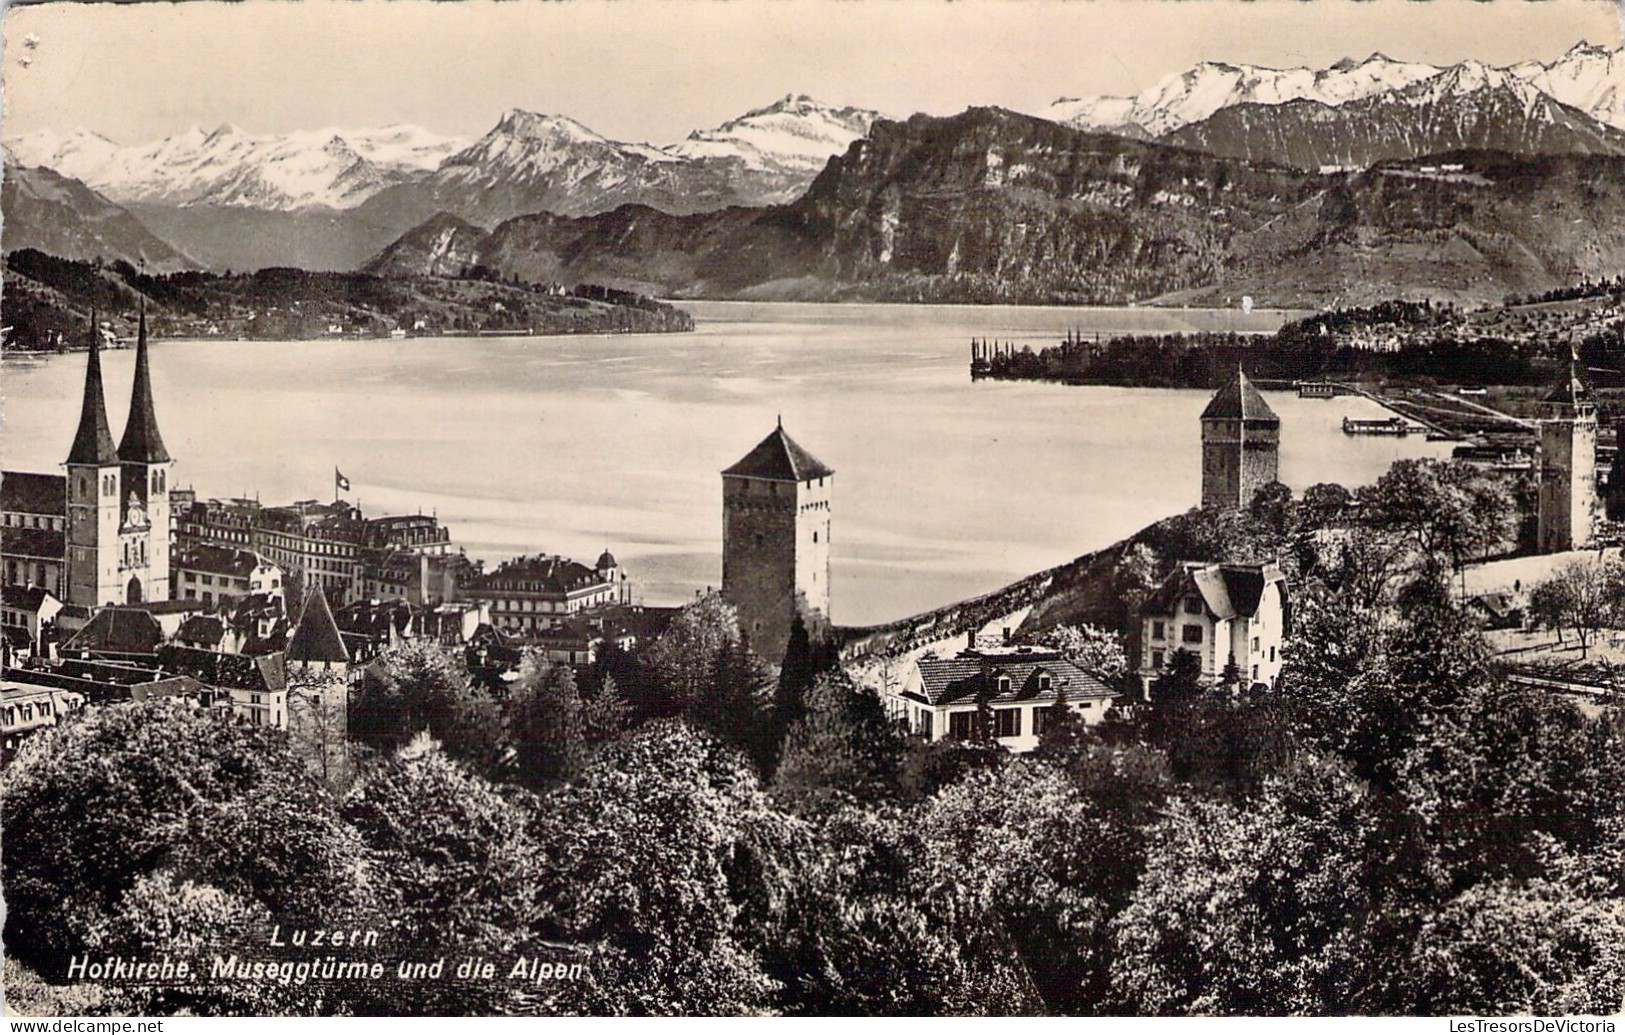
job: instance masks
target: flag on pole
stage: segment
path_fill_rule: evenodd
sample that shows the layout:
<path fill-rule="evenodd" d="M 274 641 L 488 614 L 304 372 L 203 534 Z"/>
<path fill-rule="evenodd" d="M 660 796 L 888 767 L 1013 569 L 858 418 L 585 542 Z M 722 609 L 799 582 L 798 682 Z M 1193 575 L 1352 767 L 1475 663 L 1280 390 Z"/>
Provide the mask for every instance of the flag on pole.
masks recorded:
<path fill-rule="evenodd" d="M 337 492 L 343 492 L 351 490 L 351 484 L 349 480 L 339 469 L 335 467 L 335 481 Z"/>

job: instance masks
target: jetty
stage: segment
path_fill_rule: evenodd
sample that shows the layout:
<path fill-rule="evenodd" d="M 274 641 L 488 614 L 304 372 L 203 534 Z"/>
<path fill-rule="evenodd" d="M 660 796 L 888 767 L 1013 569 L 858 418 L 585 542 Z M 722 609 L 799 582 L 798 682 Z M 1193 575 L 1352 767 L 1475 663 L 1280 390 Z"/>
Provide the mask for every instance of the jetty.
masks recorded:
<path fill-rule="evenodd" d="M 1404 437 L 1410 434 L 1424 432 L 1424 428 L 1413 425 L 1402 417 L 1363 419 L 1344 417 L 1342 421 L 1342 430 L 1347 435 L 1376 435 Z"/>

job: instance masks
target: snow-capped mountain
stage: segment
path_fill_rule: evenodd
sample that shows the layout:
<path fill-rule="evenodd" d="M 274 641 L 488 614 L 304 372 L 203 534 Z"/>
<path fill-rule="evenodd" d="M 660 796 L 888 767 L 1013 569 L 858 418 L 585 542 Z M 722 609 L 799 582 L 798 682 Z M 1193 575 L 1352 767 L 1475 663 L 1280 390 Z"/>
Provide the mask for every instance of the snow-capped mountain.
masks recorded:
<path fill-rule="evenodd" d="M 1625 54 L 1619 49 L 1611 49 L 1581 42 L 1555 61 L 1546 64 L 1530 61 L 1510 66 L 1509 71 L 1561 102 L 1584 111 L 1602 122 L 1625 130 Z"/>
<path fill-rule="evenodd" d="M 279 135 L 248 134 L 227 123 L 208 133 L 197 127 L 149 144 L 125 146 L 84 130 L 63 134 L 44 131 L 8 140 L 8 149 L 22 163 L 50 168 L 78 180 L 119 203 L 234 206 L 285 212 L 314 207 L 351 208 L 385 187 L 422 175 L 463 143 L 415 127 L 397 126 L 361 131 L 303 131 Z"/>
<path fill-rule="evenodd" d="M 1426 64 L 1395 61 L 1381 54 L 1373 54 L 1362 61 L 1346 59 L 1324 69 L 1297 68 L 1276 69 L 1253 65 L 1205 62 L 1166 77 L 1134 97 L 1061 98 L 1036 115 L 1083 129 L 1118 133 L 1127 128 L 1155 137 L 1236 104 L 1278 104 L 1296 100 L 1310 100 L 1334 106 L 1404 87 L 1439 74 L 1441 68 Z"/>
<path fill-rule="evenodd" d="M 1335 106 L 1312 100 L 1231 105 L 1200 121 L 1182 126 L 1161 137 L 1161 141 L 1229 157 L 1268 161 L 1310 169 L 1329 166 L 1363 168 L 1377 162 L 1461 150 L 1490 150 L 1522 155 L 1553 154 L 1625 154 L 1625 131 L 1606 125 L 1577 108 L 1564 105 L 1509 71 L 1466 61 L 1402 89 Z"/>
<path fill-rule="evenodd" d="M 668 147 L 612 140 L 567 117 L 512 109 L 482 139 L 448 158 L 430 176 L 380 192 L 366 203 L 363 214 L 377 222 L 411 226 L 442 210 L 487 227 L 516 215 L 543 212 L 569 216 L 596 214 L 633 202 L 678 215 L 738 205 L 754 207 L 788 201 L 801 194 L 833 155 L 841 153 L 879 117 L 872 111 L 826 106 L 805 96 L 792 95 Z"/>
<path fill-rule="evenodd" d="M 816 176 L 832 156 L 843 153 L 853 141 L 866 135 L 880 113 L 855 107 L 829 107 L 803 94 L 790 94 L 770 105 L 753 111 L 708 130 L 696 130 L 685 140 L 665 150 L 689 159 L 740 159 L 748 169 L 794 175 Z"/>

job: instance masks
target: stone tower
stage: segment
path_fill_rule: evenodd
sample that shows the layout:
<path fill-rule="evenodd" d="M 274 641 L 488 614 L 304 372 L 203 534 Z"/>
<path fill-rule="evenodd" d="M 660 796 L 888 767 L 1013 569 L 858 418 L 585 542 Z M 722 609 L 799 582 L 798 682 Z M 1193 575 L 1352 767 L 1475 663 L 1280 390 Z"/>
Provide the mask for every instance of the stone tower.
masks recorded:
<path fill-rule="evenodd" d="M 117 451 L 123 477 L 121 505 L 125 508 L 121 536 L 127 538 L 126 600 L 130 603 L 170 599 L 169 544 L 170 519 L 167 482 L 172 462 L 160 435 L 153 402 L 149 366 L 147 332 L 143 302 L 139 319 L 136 360 L 128 422 Z"/>
<path fill-rule="evenodd" d="M 1593 543 L 1598 504 L 1596 477 L 1597 416 L 1595 403 L 1577 354 L 1572 349 L 1566 372 L 1543 402 L 1551 416 L 1540 421 L 1540 444 L 1538 542 L 1540 552 L 1549 553 L 1585 548 Z"/>
<path fill-rule="evenodd" d="M 107 420 L 99 351 L 100 329 L 94 312 L 79 425 L 65 463 L 67 488 L 67 603 L 88 607 L 125 602 L 125 588 L 120 575 L 120 493 L 121 471 Z"/>
<path fill-rule="evenodd" d="M 770 664 L 782 661 L 794 615 L 818 616 L 827 621 L 830 615 L 830 551 L 832 470 L 796 444 L 783 430 L 782 423 L 741 460 L 723 472 L 724 533 L 723 538 L 723 595 L 738 611 L 741 628 L 751 649 Z"/>
<path fill-rule="evenodd" d="M 1280 420 L 1238 365 L 1236 377 L 1215 394 L 1201 415 L 1202 441 L 1202 504 L 1203 508 L 1232 509 L 1248 507 L 1259 488 L 1278 480 Z"/>

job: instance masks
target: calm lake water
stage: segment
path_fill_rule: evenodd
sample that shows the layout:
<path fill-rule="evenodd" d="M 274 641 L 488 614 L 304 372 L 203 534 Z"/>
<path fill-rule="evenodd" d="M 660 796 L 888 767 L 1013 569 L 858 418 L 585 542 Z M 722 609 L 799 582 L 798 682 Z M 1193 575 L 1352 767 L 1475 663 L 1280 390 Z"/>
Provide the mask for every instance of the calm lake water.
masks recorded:
<path fill-rule="evenodd" d="M 370 513 L 436 511 L 470 554 L 493 562 L 518 553 L 559 552 L 589 563 L 608 544 L 647 603 L 675 603 L 720 580 L 720 470 L 745 454 L 782 416 L 788 433 L 835 470 L 833 617 L 851 625 L 896 618 L 987 590 L 1114 541 L 1199 499 L 1199 415 L 1208 393 L 969 381 L 968 342 L 974 335 L 1048 346 L 1068 327 L 1110 333 L 1274 329 L 1284 314 L 1126 309 L 683 303 L 696 315 L 697 331 L 686 335 L 291 342 L 164 341 L 152 346 L 154 389 L 165 442 L 177 460 L 173 484 L 195 486 L 201 496 L 256 495 L 268 502 L 331 497 L 335 465 L 351 479 L 354 498 Z M 1282 477 L 1296 489 L 1321 481 L 1369 483 L 1399 456 L 1448 455 L 1448 444 L 1342 435 L 1341 417 L 1383 415 L 1365 399 L 1317 401 L 1270 393 L 1283 422 Z M 34 366 L 5 364 L 0 458 L 8 469 L 55 471 L 73 438 L 84 367 L 83 354 Z M 115 437 L 127 410 L 133 351 L 103 354 Z"/>

